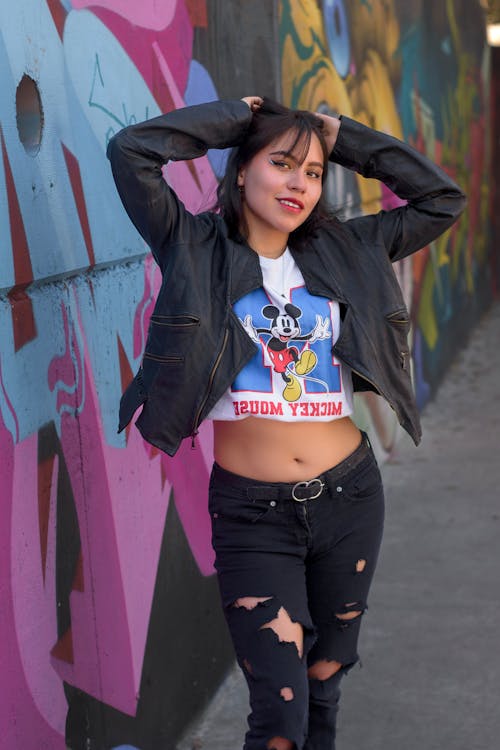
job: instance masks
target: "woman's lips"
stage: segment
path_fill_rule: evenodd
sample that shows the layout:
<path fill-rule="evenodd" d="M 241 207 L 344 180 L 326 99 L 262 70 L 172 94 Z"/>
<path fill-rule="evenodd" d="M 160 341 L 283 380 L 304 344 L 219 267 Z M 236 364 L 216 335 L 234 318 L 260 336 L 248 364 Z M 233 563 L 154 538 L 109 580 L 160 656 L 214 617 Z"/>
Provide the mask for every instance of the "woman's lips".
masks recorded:
<path fill-rule="evenodd" d="M 278 202 L 284 209 L 293 213 L 299 213 L 304 208 L 304 204 L 300 201 L 296 199 L 292 198 L 277 198 Z"/>

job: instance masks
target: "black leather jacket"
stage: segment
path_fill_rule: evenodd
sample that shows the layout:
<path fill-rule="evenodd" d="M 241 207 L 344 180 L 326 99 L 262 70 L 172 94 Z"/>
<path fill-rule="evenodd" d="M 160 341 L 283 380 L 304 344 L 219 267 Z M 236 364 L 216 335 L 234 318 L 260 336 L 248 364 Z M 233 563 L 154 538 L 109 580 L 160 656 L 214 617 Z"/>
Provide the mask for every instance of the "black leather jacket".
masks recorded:
<path fill-rule="evenodd" d="M 138 406 L 145 404 L 136 423 L 144 438 L 172 456 L 183 438 L 196 435 L 199 425 L 251 357 L 256 347 L 233 311 L 233 302 L 263 284 L 258 255 L 244 242 L 229 238 L 224 220 L 213 211 L 192 216 L 163 179 L 161 168 L 168 160 L 188 160 L 204 155 L 208 149 L 235 146 L 243 139 L 252 116 L 248 105 L 240 100 L 216 102 L 180 109 L 122 130 L 109 141 L 108 153 L 118 191 L 130 218 L 151 249 L 164 277 L 151 320 L 142 366 L 121 399 L 119 431 L 128 424 Z M 343 318 L 340 336 L 333 348 L 334 355 L 352 368 L 355 390 L 375 390 L 389 402 L 402 425 L 418 444 L 421 432 L 410 376 L 410 355 L 407 342 L 409 316 L 391 263 L 429 244 L 455 221 L 465 206 L 465 195 L 442 170 L 403 142 L 344 117 L 331 160 L 366 177 L 377 178 L 409 203 L 402 207 L 327 225 L 316 232 L 301 249 L 290 247 L 310 293 L 339 301 Z"/>

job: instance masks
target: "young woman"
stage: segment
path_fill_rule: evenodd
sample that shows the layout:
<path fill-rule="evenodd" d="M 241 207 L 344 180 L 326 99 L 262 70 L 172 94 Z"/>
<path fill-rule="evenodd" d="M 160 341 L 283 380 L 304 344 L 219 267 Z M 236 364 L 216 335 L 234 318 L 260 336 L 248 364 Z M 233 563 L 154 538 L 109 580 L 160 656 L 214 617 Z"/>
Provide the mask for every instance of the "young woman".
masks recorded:
<path fill-rule="evenodd" d="M 145 438 L 172 456 L 187 435 L 194 441 L 202 419 L 213 419 L 215 454 L 209 497 L 217 571 L 224 609 L 238 659 L 249 686 L 252 709 L 244 750 L 332 750 L 335 746 L 335 725 L 341 677 L 358 661 L 357 639 L 382 535 L 384 500 L 378 467 L 367 438 L 352 421 L 352 390 L 375 390 L 391 404 L 401 424 L 418 444 L 420 428 L 410 380 L 410 358 L 407 344 L 408 314 L 391 263 L 427 245 L 454 222 L 466 204 L 463 193 L 439 168 L 404 143 L 349 119 L 296 111 L 253 95 L 240 101 L 215 102 L 183 109 L 125 129 L 111 140 L 108 150 L 117 187 L 130 218 L 151 248 L 164 278 L 152 318 L 142 366 L 121 400 L 120 430 L 126 426 L 139 406 L 144 405 L 136 424 Z M 383 182 L 408 203 L 401 208 L 340 222 L 329 214 L 322 195 L 329 160 Z M 192 216 L 163 179 L 162 166 L 169 160 L 189 160 L 205 154 L 208 148 L 234 147 L 218 192 L 218 210 Z"/>

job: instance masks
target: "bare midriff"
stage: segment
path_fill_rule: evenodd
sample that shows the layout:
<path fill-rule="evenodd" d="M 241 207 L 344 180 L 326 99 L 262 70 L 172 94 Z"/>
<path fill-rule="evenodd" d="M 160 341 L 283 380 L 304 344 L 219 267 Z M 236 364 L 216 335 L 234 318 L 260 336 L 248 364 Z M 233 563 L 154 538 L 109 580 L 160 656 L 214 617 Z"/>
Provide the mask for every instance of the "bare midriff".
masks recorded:
<path fill-rule="evenodd" d="M 215 461 L 228 471 L 257 480 L 277 482 L 297 482 L 313 478 L 347 458 L 361 443 L 361 433 L 349 416 L 326 422 L 288 422 L 251 417 L 237 421 L 214 421 L 214 449 Z"/>

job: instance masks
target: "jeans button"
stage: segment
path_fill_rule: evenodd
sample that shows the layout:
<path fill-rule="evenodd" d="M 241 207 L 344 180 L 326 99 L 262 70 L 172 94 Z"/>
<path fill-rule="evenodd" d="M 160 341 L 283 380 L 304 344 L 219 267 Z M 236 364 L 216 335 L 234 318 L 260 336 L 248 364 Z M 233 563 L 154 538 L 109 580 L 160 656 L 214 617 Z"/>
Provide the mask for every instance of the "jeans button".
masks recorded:
<path fill-rule="evenodd" d="M 341 486 L 337 486 L 336 489 L 337 493 L 341 493 L 342 492 L 342 488 Z"/>
<path fill-rule="evenodd" d="M 271 500 L 269 504 L 272 507 L 276 507 L 277 504 L 275 500 Z"/>

